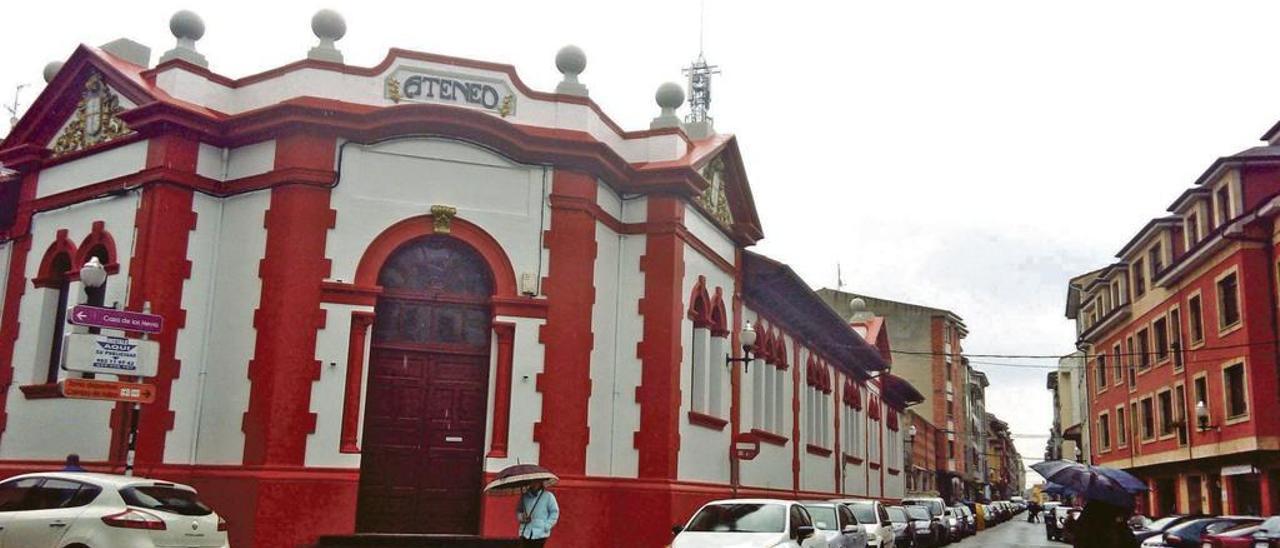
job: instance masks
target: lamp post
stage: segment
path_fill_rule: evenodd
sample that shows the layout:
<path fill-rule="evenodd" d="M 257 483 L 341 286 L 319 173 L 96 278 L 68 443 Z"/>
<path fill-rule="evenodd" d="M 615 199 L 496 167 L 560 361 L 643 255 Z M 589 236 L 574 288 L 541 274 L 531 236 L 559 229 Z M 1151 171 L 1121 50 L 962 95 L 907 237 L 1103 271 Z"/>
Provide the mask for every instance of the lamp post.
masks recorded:
<path fill-rule="evenodd" d="M 916 473 L 914 469 L 914 442 L 917 432 L 917 427 L 912 423 L 907 431 L 906 442 L 907 447 L 906 449 L 905 468 L 909 482 L 908 489 L 917 490 L 916 487 L 917 482 Z"/>
<path fill-rule="evenodd" d="M 754 359 L 752 352 L 757 339 L 757 334 L 749 320 L 746 321 L 739 334 L 739 339 L 743 354 L 742 358 L 735 358 L 730 354 L 725 355 L 726 367 L 732 371 L 733 363 L 743 363 L 745 373 L 748 369 L 750 361 Z M 740 459 L 738 453 L 739 433 L 735 426 L 731 441 L 729 456 L 731 489 L 734 498 L 737 498 L 740 481 Z M 739 404 L 739 415 L 741 406 Z"/>
<path fill-rule="evenodd" d="M 91 305 L 101 305 L 103 300 L 101 294 L 105 284 L 107 276 L 105 268 L 97 257 L 92 257 L 79 269 L 80 281 L 82 282 L 87 299 L 87 303 Z"/>
<path fill-rule="evenodd" d="M 1201 432 L 1218 429 L 1218 426 L 1210 423 L 1209 411 L 1205 402 L 1202 400 L 1196 403 L 1195 411 L 1197 419 L 1197 429 Z"/>

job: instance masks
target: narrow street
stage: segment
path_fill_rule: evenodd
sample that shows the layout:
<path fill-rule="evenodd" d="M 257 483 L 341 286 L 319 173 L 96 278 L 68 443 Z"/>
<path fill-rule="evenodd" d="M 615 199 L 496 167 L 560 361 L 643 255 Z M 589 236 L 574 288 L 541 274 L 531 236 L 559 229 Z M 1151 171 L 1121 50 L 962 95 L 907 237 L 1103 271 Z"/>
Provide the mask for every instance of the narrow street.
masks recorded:
<path fill-rule="evenodd" d="M 1043 522 L 1029 523 L 1025 522 L 1025 513 L 1015 519 L 986 530 L 950 547 L 966 548 L 1069 548 L 1068 544 L 1047 540 Z"/>

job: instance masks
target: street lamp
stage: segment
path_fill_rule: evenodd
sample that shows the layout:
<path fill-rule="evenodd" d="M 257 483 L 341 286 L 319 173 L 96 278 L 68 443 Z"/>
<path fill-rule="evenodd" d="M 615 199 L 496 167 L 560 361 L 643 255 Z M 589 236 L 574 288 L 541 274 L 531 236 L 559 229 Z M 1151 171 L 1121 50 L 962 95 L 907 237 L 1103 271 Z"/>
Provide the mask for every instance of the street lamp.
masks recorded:
<path fill-rule="evenodd" d="M 94 299 L 104 286 L 107 276 L 105 268 L 97 257 L 92 257 L 79 269 L 80 280 L 84 286 L 86 296 L 88 297 L 89 304 L 94 305 L 102 305 L 102 299 Z"/>
<path fill-rule="evenodd" d="M 734 358 L 730 355 L 726 354 L 726 367 L 731 368 L 733 363 L 740 362 L 744 364 L 744 372 L 748 372 L 750 362 L 755 359 L 750 353 L 756 342 L 757 334 L 749 320 L 745 324 L 740 333 L 740 341 L 742 345 L 743 353 L 743 357 L 739 358 Z"/>
<path fill-rule="evenodd" d="M 740 480 L 740 460 L 744 459 L 749 460 L 755 457 L 759 449 L 759 441 L 750 437 L 740 440 L 740 434 L 735 427 L 729 454 L 730 474 L 730 482 L 733 495 L 736 499 Z M 743 357 L 735 358 L 726 353 L 726 367 L 731 369 L 734 362 L 740 362 L 744 364 L 744 372 L 748 371 L 750 362 L 754 359 L 751 353 L 757 339 L 757 334 L 749 319 L 742 328 L 739 339 L 743 350 Z M 743 444 L 743 454 L 739 454 L 739 442 Z"/>
<path fill-rule="evenodd" d="M 1210 420 L 1209 411 L 1205 402 L 1202 400 L 1197 402 L 1195 410 L 1197 418 L 1198 430 L 1202 432 L 1212 429 L 1218 429 L 1217 425 L 1210 424 Z"/>

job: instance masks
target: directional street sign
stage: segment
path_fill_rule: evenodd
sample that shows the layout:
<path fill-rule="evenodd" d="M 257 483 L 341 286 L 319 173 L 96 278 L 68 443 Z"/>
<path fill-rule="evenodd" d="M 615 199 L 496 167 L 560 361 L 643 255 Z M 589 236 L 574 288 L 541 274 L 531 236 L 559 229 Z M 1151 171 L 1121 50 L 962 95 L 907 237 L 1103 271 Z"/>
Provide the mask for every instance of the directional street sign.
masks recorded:
<path fill-rule="evenodd" d="M 126 311 L 85 305 L 75 305 L 67 316 L 69 322 L 76 325 L 148 333 L 153 334 L 161 332 L 163 325 L 163 317 L 158 315 Z"/>
<path fill-rule="evenodd" d="M 68 378 L 59 382 L 61 393 L 67 398 L 115 401 L 148 404 L 154 402 L 155 396 L 155 386 L 150 384 L 118 382 L 88 379 Z"/>
<path fill-rule="evenodd" d="M 72 334 L 64 336 L 64 349 L 62 366 L 65 370 L 102 374 L 148 377 L 157 375 L 159 344 L 155 341 L 96 334 Z"/>

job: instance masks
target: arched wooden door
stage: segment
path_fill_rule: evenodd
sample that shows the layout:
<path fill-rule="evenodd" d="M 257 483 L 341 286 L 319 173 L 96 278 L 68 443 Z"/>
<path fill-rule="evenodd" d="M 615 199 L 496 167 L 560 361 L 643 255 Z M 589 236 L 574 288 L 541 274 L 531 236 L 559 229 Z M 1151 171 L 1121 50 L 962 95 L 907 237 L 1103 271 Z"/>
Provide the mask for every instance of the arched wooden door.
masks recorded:
<path fill-rule="evenodd" d="M 378 276 L 383 292 L 377 301 L 367 385 L 356 527 L 358 532 L 478 534 L 483 470 L 483 441 L 486 423 L 491 319 L 492 274 L 482 257 L 461 240 L 433 234 L 401 245 L 387 260 Z"/>

